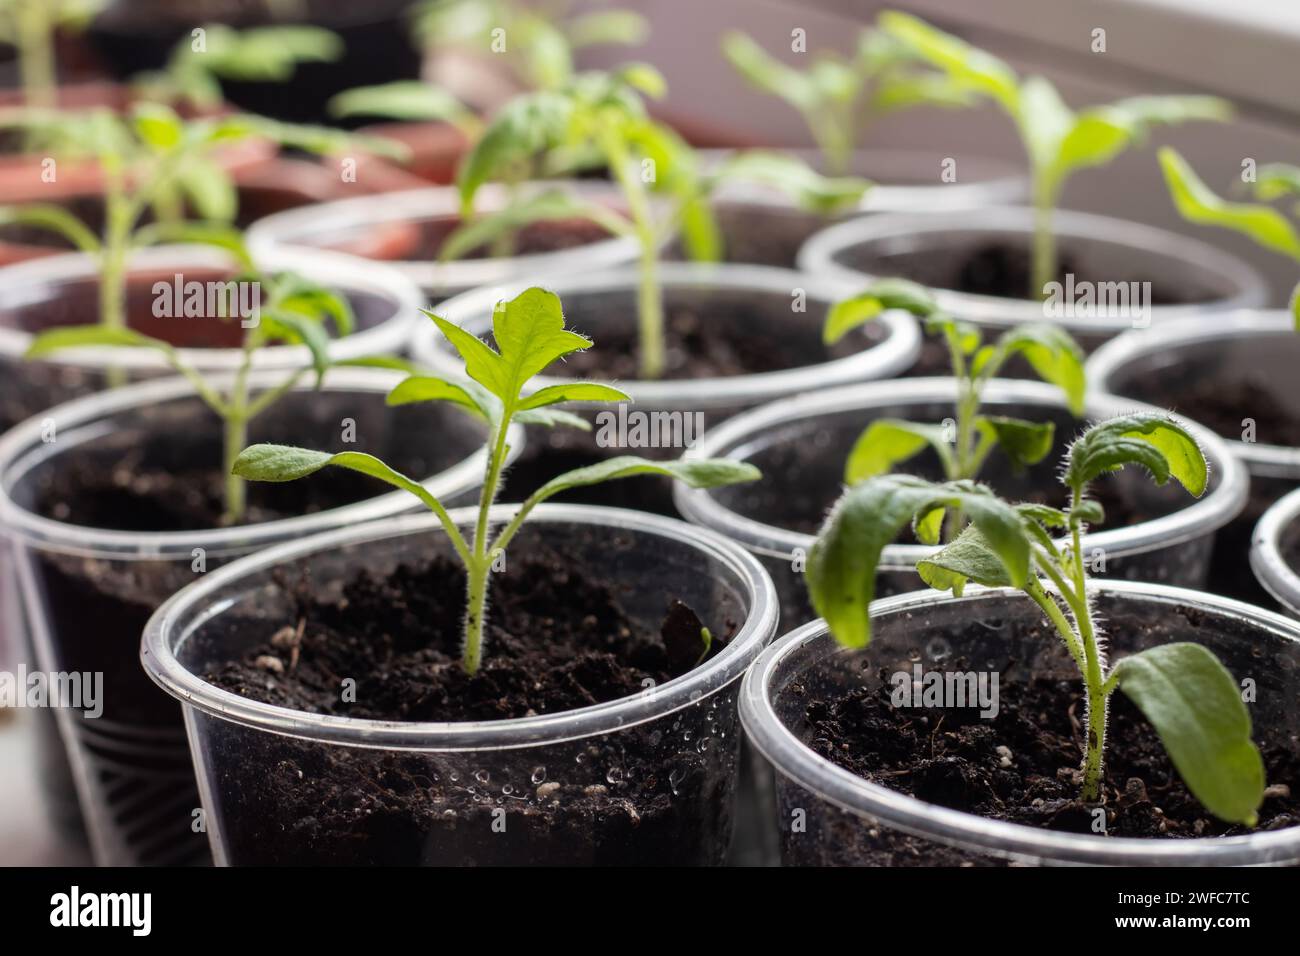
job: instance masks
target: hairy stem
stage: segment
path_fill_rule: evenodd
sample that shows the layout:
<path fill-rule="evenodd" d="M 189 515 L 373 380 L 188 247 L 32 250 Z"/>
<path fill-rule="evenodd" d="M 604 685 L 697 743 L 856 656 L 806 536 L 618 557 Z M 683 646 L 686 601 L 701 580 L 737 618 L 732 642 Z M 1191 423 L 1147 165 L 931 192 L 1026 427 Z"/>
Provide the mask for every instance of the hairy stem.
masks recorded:
<path fill-rule="evenodd" d="M 474 538 L 469 558 L 466 562 L 467 586 L 467 607 L 462 654 L 462 663 L 467 673 L 474 675 L 481 664 L 483 628 L 486 611 L 487 583 L 492 563 L 492 547 L 488 539 L 490 509 L 494 502 L 508 449 L 507 440 L 509 423 L 514 409 L 506 408 L 494 436 L 487 464 L 484 484 L 481 492 Z"/>
<path fill-rule="evenodd" d="M 1085 664 L 1084 676 L 1086 691 L 1087 710 L 1082 799 L 1086 802 L 1096 802 L 1100 799 L 1104 759 L 1105 738 L 1109 697 L 1105 691 L 1101 656 L 1086 590 L 1086 578 L 1079 522 L 1071 517 L 1072 559 L 1076 594 L 1071 606 L 1084 654 Z M 1071 512 L 1077 511 L 1081 500 L 1081 492 L 1076 488 L 1072 493 Z"/>

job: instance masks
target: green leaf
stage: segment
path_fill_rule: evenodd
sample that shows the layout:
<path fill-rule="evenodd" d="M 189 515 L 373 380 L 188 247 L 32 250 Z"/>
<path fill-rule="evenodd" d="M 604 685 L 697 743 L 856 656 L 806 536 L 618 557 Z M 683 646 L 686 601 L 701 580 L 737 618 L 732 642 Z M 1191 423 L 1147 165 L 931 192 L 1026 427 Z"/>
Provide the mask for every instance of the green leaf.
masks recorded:
<path fill-rule="evenodd" d="M 1061 172 L 1108 163 L 1121 151 L 1142 141 L 1153 125 L 1179 123 L 1196 120 L 1221 121 L 1231 118 L 1232 108 L 1227 101 L 1211 96 L 1138 96 L 1082 111 L 1062 143 L 1055 163 Z"/>
<path fill-rule="evenodd" d="M 552 292 L 535 287 L 524 291 L 514 299 L 499 302 L 493 310 L 493 330 L 499 353 L 473 335 L 435 315 L 427 312 L 465 361 L 468 375 L 498 398 L 506 408 L 513 409 L 525 384 L 555 361 L 573 352 L 590 348 L 592 341 L 564 328 L 564 318 L 559 298 Z"/>
<path fill-rule="evenodd" d="M 649 32 L 649 24 L 645 17 L 630 10 L 611 9 L 594 11 L 572 17 L 563 25 L 570 46 L 575 49 L 596 45 L 638 45 L 644 42 Z"/>
<path fill-rule="evenodd" d="M 405 121 L 446 121 L 459 125 L 473 115 L 448 89 L 418 80 L 403 80 L 384 84 L 354 88 L 335 95 L 328 103 L 331 114 L 338 117 L 373 116 Z"/>
<path fill-rule="evenodd" d="M 1015 468 L 1019 470 L 1042 461 L 1052 451 L 1054 439 L 1054 422 L 1035 422 L 1000 416 L 979 416 L 976 420 L 977 430 L 990 437 L 1007 456 Z"/>
<path fill-rule="evenodd" d="M 66 239 L 81 252 L 95 253 L 101 248 L 99 238 L 73 214 L 64 207 L 52 204 L 27 204 L 19 206 L 0 206 L 0 226 L 9 225 L 33 226 L 56 233 Z"/>
<path fill-rule="evenodd" d="M 618 81 L 653 99 L 662 99 L 667 93 L 667 81 L 659 70 L 647 63 L 630 63 L 620 67 L 612 74 Z"/>
<path fill-rule="evenodd" d="M 479 188 L 507 168 L 557 145 L 563 140 L 575 110 L 574 102 L 571 96 L 552 91 L 542 91 L 514 98 L 500 110 L 462 161 L 458 171 L 457 184 L 461 197 L 463 214 L 467 216 L 472 211 L 474 198 Z"/>
<path fill-rule="evenodd" d="M 1257 167 L 1253 189 L 1254 195 L 1260 200 L 1271 201 L 1288 196 L 1300 195 L 1300 167 L 1294 165 L 1281 163 L 1271 163 Z"/>
<path fill-rule="evenodd" d="M 580 198 L 560 189 L 553 189 L 515 200 L 496 212 L 472 218 L 459 226 L 446 237 L 439 251 L 440 260 L 455 260 L 536 222 L 581 219 L 597 222 L 613 233 L 626 232 L 629 228 L 626 220 L 609 207 Z"/>
<path fill-rule="evenodd" d="M 1140 465 L 1150 472 L 1157 484 L 1164 484 L 1171 475 L 1195 497 L 1203 495 L 1208 481 L 1208 466 L 1198 444 L 1189 432 L 1170 418 L 1151 414 L 1140 413 L 1117 417 L 1091 426 L 1070 448 L 1064 480 L 1068 487 L 1079 492 L 1103 473 L 1118 470 L 1128 464 Z"/>
<path fill-rule="evenodd" d="M 1263 796 L 1265 776 L 1261 755 L 1251 740 L 1251 721 L 1238 684 L 1214 654 L 1199 643 L 1174 643 L 1153 647 L 1119 661 L 1112 672 L 1119 685 L 1153 725 L 1171 759 L 1188 788 L 1209 811 L 1225 821 L 1254 826 Z"/>
<path fill-rule="evenodd" d="M 34 336 L 23 357 L 27 359 L 45 358 L 62 350 L 81 347 L 131 347 L 148 348 L 170 354 L 176 350 L 168 343 L 125 328 L 117 328 L 99 325 L 69 326 L 47 330 Z"/>
<path fill-rule="evenodd" d="M 855 207 L 872 185 L 866 180 L 854 177 L 827 177 L 817 172 L 804 161 L 792 155 L 760 150 L 747 150 L 732 155 L 718 169 L 715 175 L 716 181 L 733 181 L 750 182 L 778 189 L 805 209 L 823 215 L 831 214 Z"/>
<path fill-rule="evenodd" d="M 231 254 L 243 269 L 249 272 L 255 272 L 255 265 L 245 244 L 241 230 L 227 223 L 217 222 L 184 221 L 150 223 L 137 231 L 132 238 L 135 245 L 146 246 L 164 243 L 177 243 L 206 245 L 221 249 Z"/>
<path fill-rule="evenodd" d="M 976 373 L 990 377 L 995 376 L 1008 359 L 1017 354 L 1023 355 L 1040 378 L 1063 392 L 1071 412 L 1078 417 L 1083 414 L 1086 394 L 1085 357 L 1083 351 L 1071 335 L 1058 325 L 1039 323 L 1019 326 L 1003 334 L 986 361 L 977 361 L 973 366 Z"/>
<path fill-rule="evenodd" d="M 1293 317 L 1295 330 L 1300 333 L 1300 283 L 1292 289 L 1289 306 Z"/>
<path fill-rule="evenodd" d="M 1167 185 L 1176 207 L 1183 218 L 1195 223 L 1223 227 L 1240 233 L 1263 247 L 1300 261 L 1300 237 L 1291 223 L 1280 213 L 1270 206 L 1228 202 L 1215 195 L 1177 152 L 1169 148 L 1162 148 L 1158 154 Z"/>
<path fill-rule="evenodd" d="M 486 422 L 495 422 L 499 414 L 499 409 L 485 406 L 479 397 L 460 385 L 432 376 L 418 374 L 407 378 L 394 387 L 387 396 L 386 403 L 391 406 L 396 406 L 433 401 L 448 401 L 458 406 L 476 418 Z"/>
<path fill-rule="evenodd" d="M 333 363 L 339 367 L 349 367 L 372 368 L 404 372 L 413 376 L 421 375 L 422 371 L 418 365 L 410 360 L 394 356 L 379 355 L 340 360 Z"/>
<path fill-rule="evenodd" d="M 960 597 L 968 581 L 991 587 L 1006 587 L 1012 584 L 1002 560 L 975 526 L 969 524 L 953 541 L 934 554 L 918 562 L 916 568 L 919 575 L 927 585 L 937 590 L 950 590 L 955 596 Z"/>
<path fill-rule="evenodd" d="M 233 463 L 232 474 L 247 480 L 279 483 L 296 480 L 310 475 L 328 466 L 340 467 L 376 478 L 392 486 L 411 493 L 436 512 L 443 513 L 442 504 L 419 483 L 407 477 L 373 456 L 357 452 L 346 452 L 333 454 L 288 446 L 268 444 L 255 444 L 243 450 Z"/>
<path fill-rule="evenodd" d="M 563 410 L 547 407 L 548 408 L 530 409 L 516 412 L 512 419 L 518 423 L 536 425 L 544 427 L 569 427 L 584 431 L 591 431 L 592 427 L 590 422 L 578 415 Z"/>
<path fill-rule="evenodd" d="M 828 345 L 836 343 L 851 330 L 890 309 L 903 309 L 916 316 L 925 317 L 933 314 L 938 308 L 927 288 L 909 280 L 893 278 L 873 281 L 860 293 L 834 303 L 828 311 L 823 328 L 823 341 Z"/>
<path fill-rule="evenodd" d="M 642 475 L 662 475 L 681 481 L 693 488 L 709 488 L 756 480 L 761 477 L 761 473 L 751 464 L 724 459 L 710 459 L 654 461 L 633 456 L 617 456 L 592 465 L 570 471 L 550 480 L 530 497 L 540 501 L 571 488 L 600 484 L 612 480 Z"/>
<path fill-rule="evenodd" d="M 818 105 L 819 91 L 809 77 L 770 55 L 748 35 L 733 30 L 722 37 L 722 50 L 727 59 L 746 81 L 759 90 L 784 100 L 800 111 L 805 113 L 814 110 Z"/>
<path fill-rule="evenodd" d="M 318 387 L 322 386 L 324 376 L 331 363 L 329 352 L 330 340 L 327 332 L 317 319 L 281 309 L 264 310 L 261 315 L 261 327 L 268 340 L 279 340 L 291 344 L 300 344 L 306 346 L 310 353 Z"/>
<path fill-rule="evenodd" d="M 844 481 L 848 484 L 853 485 L 872 477 L 893 471 L 897 465 L 914 457 L 928 447 L 938 454 L 946 473 L 952 473 L 952 449 L 942 425 L 921 424 L 895 419 L 880 419 L 871 423 L 857 439 L 846 461 Z"/>
<path fill-rule="evenodd" d="M 927 520 L 933 532 L 935 511 L 955 507 L 967 514 L 999 556 L 1013 586 L 1023 586 L 1029 574 L 1029 542 L 1019 514 L 985 487 L 968 481 L 937 484 L 906 475 L 884 475 L 870 479 L 848 490 L 834 506 L 809 554 L 806 577 L 809 593 L 817 613 L 825 619 L 837 641 L 849 647 L 863 647 L 871 640 L 868 607 L 875 594 L 875 576 L 881 552 L 914 517 Z"/>
<path fill-rule="evenodd" d="M 878 23 L 881 30 L 901 42 L 915 54 L 946 73 L 961 86 L 991 97 L 1014 115 L 1019 109 L 1020 89 L 1015 71 L 1002 60 L 934 27 L 917 17 L 894 11 L 885 11 L 879 15 Z"/>
<path fill-rule="evenodd" d="M 184 137 L 184 123 L 175 111 L 162 104 L 141 102 L 133 105 L 130 116 L 135 132 L 143 142 L 158 152 L 170 152 L 180 145 Z"/>
<path fill-rule="evenodd" d="M 617 403 L 632 401 L 630 396 L 620 390 L 607 385 L 591 382 L 572 382 L 544 387 L 532 393 L 517 406 L 522 411 L 560 403 L 573 401 L 582 402 Z"/>
<path fill-rule="evenodd" d="M 177 175 L 177 180 L 200 218 L 217 222 L 232 222 L 238 211 L 238 192 L 232 179 L 220 165 L 203 156 L 195 156 L 188 159 Z"/>
<path fill-rule="evenodd" d="M 1032 165 L 1035 170 L 1051 169 L 1059 159 L 1062 147 L 1075 122 L 1074 114 L 1061 98 L 1055 86 L 1043 76 L 1033 76 L 1025 80 L 1020 89 L 1019 109 L 1014 113 Z"/>

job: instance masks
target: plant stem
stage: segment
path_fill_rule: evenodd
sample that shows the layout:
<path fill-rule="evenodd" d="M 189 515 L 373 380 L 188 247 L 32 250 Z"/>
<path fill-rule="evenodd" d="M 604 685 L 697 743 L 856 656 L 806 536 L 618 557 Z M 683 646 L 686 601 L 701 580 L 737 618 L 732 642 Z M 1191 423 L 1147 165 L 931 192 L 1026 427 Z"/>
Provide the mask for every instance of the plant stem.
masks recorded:
<path fill-rule="evenodd" d="M 48 5 L 54 0 L 28 0 L 18 3 L 16 11 L 20 74 L 26 106 L 51 110 L 57 107 L 57 83 L 54 59 L 53 34 Z"/>
<path fill-rule="evenodd" d="M 105 177 L 105 232 L 100 254 L 100 324 L 107 328 L 122 329 L 129 325 L 126 310 L 126 286 L 131 232 L 135 217 L 125 191 L 123 171 L 115 159 L 106 157 L 101 160 Z M 109 387 L 116 388 L 126 383 L 125 370 L 112 365 L 107 371 Z"/>
<path fill-rule="evenodd" d="M 1056 183 L 1041 172 L 1035 175 L 1034 194 L 1034 228 L 1033 232 L 1031 286 L 1029 290 L 1029 299 L 1040 301 L 1046 297 L 1045 286 L 1056 278 L 1057 268 L 1053 216 L 1053 212 L 1057 197 Z"/>
<path fill-rule="evenodd" d="M 1086 588 L 1086 578 L 1081 547 L 1081 534 L 1078 521 L 1071 517 L 1072 557 L 1076 593 L 1072 608 L 1085 659 L 1084 677 L 1086 690 L 1087 710 L 1082 799 L 1086 802 L 1096 802 L 1100 799 L 1109 695 L 1105 694 L 1101 655 L 1092 619 Z M 1072 494 L 1071 512 L 1077 511 L 1082 496 L 1076 488 Z"/>
<path fill-rule="evenodd" d="M 256 330 L 250 330 L 246 335 L 243 348 L 243 359 L 235 377 L 224 420 L 225 437 L 224 442 L 225 508 L 222 522 L 228 526 L 233 526 L 243 519 L 246 509 L 246 486 L 244 480 L 233 473 L 234 461 L 247 445 L 247 428 L 249 417 L 249 390 L 248 381 L 253 355 L 261 340 Z"/>
<path fill-rule="evenodd" d="M 480 495 L 479 510 L 471 553 L 466 561 L 467 589 L 467 609 L 464 630 L 464 645 L 462 651 L 462 663 L 467 673 L 474 675 L 481 664 L 483 627 L 486 610 L 487 585 L 492 563 L 492 550 L 488 540 L 489 514 L 498 490 L 498 485 L 508 450 L 506 439 L 513 409 L 506 407 L 496 431 L 488 459 L 484 484 Z"/>

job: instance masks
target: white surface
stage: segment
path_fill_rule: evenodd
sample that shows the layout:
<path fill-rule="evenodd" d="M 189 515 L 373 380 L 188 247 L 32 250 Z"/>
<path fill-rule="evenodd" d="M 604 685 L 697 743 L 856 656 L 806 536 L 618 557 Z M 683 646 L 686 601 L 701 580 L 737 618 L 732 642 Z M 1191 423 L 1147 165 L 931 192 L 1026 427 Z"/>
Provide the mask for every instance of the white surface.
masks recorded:
<path fill-rule="evenodd" d="M 88 864 L 89 860 L 83 853 L 63 842 L 52 829 L 46 816 L 35 773 L 37 762 L 31 712 L 21 710 L 0 712 L 0 723 L 0 866 L 71 865 Z"/>

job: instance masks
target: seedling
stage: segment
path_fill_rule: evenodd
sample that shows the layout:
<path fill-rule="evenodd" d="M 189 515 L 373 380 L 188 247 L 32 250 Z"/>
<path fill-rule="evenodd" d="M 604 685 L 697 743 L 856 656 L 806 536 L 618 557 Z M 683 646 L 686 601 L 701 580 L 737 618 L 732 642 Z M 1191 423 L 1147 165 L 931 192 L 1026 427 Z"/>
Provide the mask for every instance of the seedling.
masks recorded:
<path fill-rule="evenodd" d="M 1284 164 L 1267 164 L 1257 168 L 1251 188 L 1258 203 L 1229 202 L 1221 198 L 1210 189 L 1180 154 L 1169 148 L 1162 148 L 1158 155 L 1167 185 L 1176 207 L 1185 220 L 1199 224 L 1218 226 L 1236 231 L 1264 247 L 1300 263 L 1300 237 L 1295 224 L 1281 212 L 1266 203 L 1279 199 L 1293 199 L 1300 196 L 1300 167 Z M 1293 290 L 1290 303 L 1296 329 L 1300 332 L 1300 283 Z M 1293 214 L 1300 213 L 1300 207 L 1293 207 Z"/>
<path fill-rule="evenodd" d="M 32 108 L 52 109 L 57 107 L 57 82 L 54 41 L 58 29 L 82 29 L 105 4 L 106 0 L 0 0 L 0 41 L 16 47 L 20 78 L 25 104 Z"/>
<path fill-rule="evenodd" d="M 994 448 L 1000 448 L 1017 469 L 1038 463 L 1052 450 L 1055 423 L 979 414 L 984 389 L 1012 357 L 1022 355 L 1040 378 L 1061 390 L 1073 415 L 1082 416 L 1086 386 L 1083 351 L 1066 331 L 1052 324 L 1025 324 L 1003 333 L 993 344 L 985 344 L 979 327 L 956 319 L 939 308 L 926 288 L 905 279 L 876 280 L 859 294 L 837 302 L 829 311 L 822 333 L 827 344 L 835 343 L 851 330 L 891 309 L 903 309 L 924 320 L 926 332 L 944 338 L 958 392 L 952 427 L 887 418 L 874 421 L 856 441 L 846 462 L 845 481 L 851 485 L 887 472 L 931 447 L 938 456 L 947 480 L 975 479 Z"/>
<path fill-rule="evenodd" d="M 853 152 L 872 123 L 892 113 L 920 105 L 959 107 L 971 105 L 977 97 L 965 85 L 954 82 L 947 74 L 919 68 L 917 59 L 903 44 L 884 33 L 867 29 L 860 34 L 857 49 L 851 58 L 827 50 L 813 55 L 807 69 L 799 70 L 768 54 L 752 37 L 736 30 L 724 35 L 721 48 L 730 62 L 752 87 L 780 99 L 799 112 L 821 154 L 825 170 L 832 175 L 848 175 Z"/>
<path fill-rule="evenodd" d="M 12 126 L 37 132 L 61 156 L 93 156 L 101 166 L 104 179 L 104 229 L 101 237 L 69 211 L 58 204 L 34 203 L 0 208 L 0 224 L 23 224 L 43 228 L 65 237 L 76 249 L 97 257 L 100 274 L 99 322 L 107 329 L 125 328 L 126 271 L 132 250 L 163 241 L 206 243 L 235 251 L 243 241 L 230 223 L 237 213 L 238 197 L 233 180 L 212 157 L 217 150 L 237 141 L 259 136 L 317 154 L 336 154 L 353 141 L 347 134 L 327 129 L 281 123 L 249 115 L 209 117 L 186 121 L 167 105 L 139 103 L 125 117 L 103 109 L 79 112 L 21 110 L 0 117 L 0 127 Z M 185 221 L 186 203 L 191 206 L 201 221 Z M 367 142 L 367 148 L 391 148 Z"/>
<path fill-rule="evenodd" d="M 644 17 L 630 10 L 612 8 L 572 14 L 568 0 L 546 4 L 534 4 L 508 0 L 426 0 L 416 12 L 416 36 L 427 49 L 462 48 L 474 52 L 504 56 L 519 80 L 530 90 L 557 89 L 571 81 L 574 75 L 574 54 L 581 50 L 597 45 L 638 45 L 645 41 L 649 28 Z"/>
<path fill-rule="evenodd" d="M 342 40 L 330 30 L 310 25 L 285 25 L 256 27 L 240 30 L 215 22 L 193 30 L 177 43 L 163 69 L 135 77 L 134 81 L 146 98 L 165 103 L 183 103 L 201 109 L 214 109 L 223 103 L 221 80 L 256 82 L 284 82 L 290 78 L 300 64 L 314 62 L 333 62 L 345 52 Z"/>
<path fill-rule="evenodd" d="M 1155 414 L 1132 414 L 1102 422 L 1087 429 L 1066 454 L 1061 476 L 1071 503 L 1063 510 L 1039 504 L 1008 504 L 983 485 L 969 481 L 934 483 L 910 476 L 881 475 L 849 489 L 834 506 L 808 558 L 807 583 L 814 606 L 840 644 L 864 648 L 870 640 L 870 605 L 880 553 L 909 522 L 921 542 L 937 545 L 946 510 L 957 509 L 970 517 L 970 524 L 949 544 L 917 564 L 917 571 L 929 586 L 961 596 L 968 580 L 984 586 L 1018 588 L 1036 603 L 1060 638 L 1083 679 L 1086 699 L 1082 799 L 1093 804 L 1101 799 L 1108 701 L 1117 688 L 1124 691 L 1152 724 L 1187 787 L 1211 813 L 1229 822 L 1253 825 L 1264 793 L 1263 759 L 1251 740 L 1251 721 L 1235 681 L 1213 653 L 1197 643 L 1174 643 L 1156 646 L 1108 665 L 1102 633 L 1091 603 L 1082 537 L 1085 529 L 1104 520 L 1101 505 L 1087 495 L 1093 480 L 1131 464 L 1146 469 L 1158 485 L 1172 477 L 1197 498 L 1207 488 L 1208 466 L 1194 438 L 1175 421 Z"/>
<path fill-rule="evenodd" d="M 1006 62 L 912 16 L 888 10 L 880 15 L 879 28 L 960 84 L 998 104 L 1014 122 L 1029 158 L 1035 218 L 1029 298 L 1039 299 L 1047 295 L 1045 287 L 1057 278 L 1057 256 L 1052 218 L 1065 183 L 1073 173 L 1085 168 L 1105 166 L 1128 148 L 1142 144 L 1153 126 L 1197 120 L 1226 121 L 1231 115 L 1231 104 L 1219 98 L 1204 96 L 1140 96 L 1074 111 L 1065 104 L 1053 83 L 1041 76 L 1019 77 Z"/>
<path fill-rule="evenodd" d="M 661 97 L 666 89 L 663 77 L 651 67 L 637 64 L 612 73 L 583 73 L 562 90 L 526 94 L 510 102 L 493 120 L 461 164 L 457 179 L 466 220 L 470 220 L 477 191 L 488 179 L 504 177 L 518 182 L 522 171 L 550 173 L 593 164 L 605 166 L 621 191 L 625 211 L 556 191 L 545 192 L 463 226 L 447 240 L 442 255 L 452 258 L 531 221 L 586 217 L 614 235 L 632 237 L 639 245 L 638 321 L 640 375 L 646 379 L 663 375 L 665 354 L 663 306 L 657 268 L 661 245 L 679 233 L 690 258 L 708 262 L 720 258 L 722 241 L 708 198 L 724 180 L 747 180 L 781 188 L 805 207 L 825 214 L 858 203 L 868 184 L 861 180 L 825 178 L 794 157 L 756 151 L 735 154 L 714 169 L 705 169 L 693 150 L 671 129 L 650 118 L 643 96 Z"/>
<path fill-rule="evenodd" d="M 318 387 L 332 362 L 329 354 L 330 324 L 340 336 L 351 333 L 355 321 L 347 299 L 296 274 L 260 275 L 242 245 L 229 247 L 245 271 L 230 282 L 250 282 L 257 291 L 256 314 L 237 317 L 229 307 L 220 318 L 240 321 L 245 330 L 239 365 L 226 392 L 205 379 L 170 343 L 126 328 L 101 325 L 71 326 L 49 330 L 34 337 L 25 357 L 29 359 L 45 358 L 69 348 L 92 347 L 151 349 L 160 352 L 172 369 L 189 380 L 199 398 L 222 419 L 225 486 L 224 526 L 239 524 L 246 514 L 245 484 L 233 471 L 235 460 L 247 442 L 248 424 L 284 397 L 309 373 L 316 374 Z M 306 346 L 313 362 L 287 375 L 281 383 L 254 396 L 247 381 L 259 348 L 278 343 Z M 359 360 L 345 364 L 381 364 L 382 360 Z"/>
<path fill-rule="evenodd" d="M 529 381 L 563 356 L 591 347 L 592 341 L 564 327 L 564 316 L 556 294 L 532 287 L 513 299 L 496 304 L 492 318 L 496 350 L 473 335 L 433 313 L 427 313 L 462 358 L 469 381 L 459 382 L 417 374 L 401 382 L 387 398 L 390 405 L 443 400 L 488 426 L 485 472 L 472 539 L 467 540 L 440 501 L 419 484 L 372 456 L 355 452 L 329 453 L 276 445 L 253 445 L 235 460 L 234 473 L 249 480 L 284 482 L 301 478 L 328 466 L 342 467 L 368 475 L 415 495 L 438 519 L 467 574 L 467 605 L 464 623 L 462 663 L 468 673 L 476 674 L 481 664 L 488 577 L 495 557 L 504 554 L 527 517 L 538 504 L 567 489 L 643 474 L 665 475 L 701 489 L 759 478 L 754 466 L 722 459 L 659 462 L 623 455 L 556 476 L 531 494 L 496 535 L 492 535 L 490 511 L 498 493 L 509 451 L 509 426 L 513 423 L 590 428 L 582 418 L 552 406 L 566 402 L 624 402 L 629 396 L 611 386 L 593 382 L 570 382 L 529 391 Z M 709 638 L 702 634 L 705 652 Z"/>

